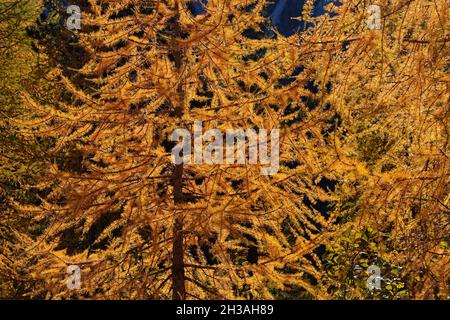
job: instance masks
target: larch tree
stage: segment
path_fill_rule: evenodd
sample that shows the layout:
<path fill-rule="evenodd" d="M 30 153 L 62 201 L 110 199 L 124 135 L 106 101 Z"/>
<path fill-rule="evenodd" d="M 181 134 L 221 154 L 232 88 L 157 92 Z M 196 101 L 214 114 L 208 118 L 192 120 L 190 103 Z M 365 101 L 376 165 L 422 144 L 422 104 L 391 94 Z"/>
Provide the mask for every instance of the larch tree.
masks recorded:
<path fill-rule="evenodd" d="M 21 205 L 25 212 L 35 214 L 35 219 L 49 224 L 41 238 L 28 249 L 38 257 L 33 276 L 47 284 L 43 290 L 50 297 L 185 299 L 226 298 L 278 298 L 293 293 L 297 297 L 380 298 L 448 298 L 449 173 L 448 164 L 448 4 L 443 0 L 342 1 L 328 6 L 329 13 L 313 18 L 314 1 L 306 1 L 299 15 L 304 27 L 302 32 L 286 38 L 269 29 L 265 15 L 266 1 L 206 1 L 200 15 L 197 10 L 200 2 L 175 0 L 159 1 L 90 1 L 85 7 L 78 44 L 83 47 L 83 67 L 79 70 L 61 69 L 58 76 L 68 92 L 56 107 L 28 95 L 23 96 L 34 113 L 33 121 L 22 121 L 24 132 L 48 137 L 55 145 L 47 179 L 41 183 L 53 191 L 38 207 Z M 236 150 L 223 134 L 234 129 L 236 143 L 244 129 L 269 138 L 268 146 L 279 145 L 280 163 L 273 175 L 264 175 L 269 161 L 257 163 L 254 156 L 265 152 L 248 136 Z M 380 267 L 383 277 L 383 290 L 371 291 L 367 289 L 367 267 L 372 264 Z M 81 289 L 73 292 L 66 287 L 68 264 L 81 267 Z M 183 136 L 185 162 L 173 162 L 173 148 Z M 231 155 L 242 161 L 219 161 Z M 195 145 L 204 133 L 200 153 Z M 279 128 L 279 139 L 270 133 Z"/>
<path fill-rule="evenodd" d="M 287 290 L 295 285 L 318 299 L 328 294 L 312 284 L 321 278 L 321 262 L 317 250 L 349 225 L 342 223 L 337 225 L 335 215 L 317 210 L 316 203 L 336 200 L 331 191 L 319 182 L 336 178 L 336 173 L 328 170 L 334 149 L 326 143 L 326 138 L 333 129 L 333 110 L 326 105 L 311 106 L 311 77 L 316 69 L 305 68 L 323 49 L 315 43 L 315 35 L 311 33 L 284 38 L 273 32 L 271 37 L 265 36 L 264 1 L 231 0 L 227 1 L 209 0 L 202 15 L 194 15 L 190 9 L 190 2 L 178 0 L 154 1 L 127 0 L 121 1 L 92 1 L 87 12 L 83 13 L 80 42 L 91 59 L 79 71 L 91 85 L 79 87 L 61 73 L 59 77 L 72 96 L 72 103 L 63 102 L 56 108 L 28 100 L 36 115 L 36 121 L 27 123 L 37 134 L 45 134 L 56 139 L 54 154 L 69 144 L 81 151 L 80 166 L 75 170 L 54 163 L 49 165 L 48 183 L 55 188 L 38 209 L 31 207 L 23 208 L 36 213 L 36 219 L 48 219 L 49 225 L 41 239 L 30 250 L 40 256 L 33 276 L 46 281 L 49 297 L 74 296 L 113 298 L 272 298 L 276 290 Z M 214 156 L 211 163 L 173 163 L 171 151 L 176 143 L 170 137 L 176 129 L 185 129 L 192 135 L 201 121 L 204 132 L 212 128 L 220 131 L 253 129 L 261 134 L 280 129 L 279 145 L 280 159 L 278 173 L 271 175 L 261 175 L 265 163 L 249 163 L 254 151 L 250 138 L 243 143 L 248 156 L 243 163 L 221 164 Z M 71 291 L 66 288 L 67 265 L 81 266 L 81 291 Z M 275 137 L 268 134 L 270 146 L 276 145 Z M 217 134 L 215 143 L 224 138 Z"/>
<path fill-rule="evenodd" d="M 34 188 L 44 168 L 45 142 L 29 135 L 24 135 L 21 131 L 21 120 L 28 117 L 28 111 L 21 96 L 22 92 L 27 92 L 37 100 L 49 101 L 51 97 L 50 90 L 45 91 L 52 86 L 43 77 L 48 70 L 46 63 L 46 57 L 35 52 L 32 45 L 32 39 L 28 36 L 27 31 L 35 22 L 39 14 L 40 1 L 2 0 L 0 6 L 0 184 L 0 298 L 21 298 L 33 289 L 35 283 L 31 279 L 28 271 L 30 267 L 29 260 L 24 254 L 27 246 L 33 240 L 29 237 L 33 233 L 35 225 L 29 225 L 30 216 L 20 211 L 19 207 L 24 204 L 37 204 L 39 190 Z"/>
<path fill-rule="evenodd" d="M 375 252 L 381 269 L 385 275 L 384 290 L 374 293 L 365 288 L 365 277 L 362 287 L 348 289 L 340 298 L 364 298 L 376 294 L 384 298 L 448 298 L 449 258 L 448 246 L 449 224 L 449 90 L 449 47 L 448 2 L 444 0 L 427 1 L 411 0 L 381 1 L 345 1 L 333 10 L 336 14 L 333 19 L 321 17 L 314 22 L 321 28 L 315 29 L 318 45 L 325 49 L 316 56 L 317 61 L 328 61 L 322 64 L 311 63 L 310 68 L 315 67 L 318 86 L 332 85 L 332 90 L 321 98 L 333 107 L 339 116 L 339 129 L 332 134 L 330 140 L 335 150 L 335 164 L 345 171 L 336 195 L 341 199 L 335 206 L 335 214 L 345 220 L 354 220 L 354 227 L 349 241 L 359 245 L 358 238 L 368 230 L 376 235 L 372 248 L 355 247 L 345 252 L 347 261 L 355 261 L 333 285 L 341 286 L 362 260 L 370 265 L 366 249 Z M 397 273 L 391 276 L 399 281 L 397 289 L 386 274 L 385 264 L 396 266 Z M 378 22 L 371 19 L 367 11 L 380 13 Z M 374 4 L 379 9 L 370 11 Z"/>

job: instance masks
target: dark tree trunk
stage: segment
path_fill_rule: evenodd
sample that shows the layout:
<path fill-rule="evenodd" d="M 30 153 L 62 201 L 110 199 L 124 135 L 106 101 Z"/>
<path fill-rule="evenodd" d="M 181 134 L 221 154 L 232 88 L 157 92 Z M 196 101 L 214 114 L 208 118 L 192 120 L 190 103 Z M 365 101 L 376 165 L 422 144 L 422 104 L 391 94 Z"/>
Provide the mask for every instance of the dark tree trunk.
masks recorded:
<path fill-rule="evenodd" d="M 175 212 L 175 219 L 173 227 L 172 268 L 172 296 L 173 300 L 184 300 L 186 296 L 185 287 L 184 255 L 184 248 L 183 221 L 182 212 Z M 183 202 L 182 182 L 183 168 L 183 164 L 175 166 L 173 174 L 173 183 L 172 181 L 174 196 L 174 203 L 178 204 Z"/>
<path fill-rule="evenodd" d="M 183 221 L 183 211 L 176 211 L 173 229 L 172 260 L 172 300 L 186 300 L 185 279 L 184 246 Z M 184 202 L 183 187 L 183 163 L 175 166 L 172 175 L 173 199 L 176 207 Z M 185 96 L 183 82 L 181 81 L 177 89 L 178 93 L 178 105 L 173 106 L 175 117 L 181 120 L 184 112 L 183 108 L 183 104 Z M 175 43 L 174 48 L 171 48 L 172 53 L 177 70 L 182 71 L 184 56 L 183 50 L 177 48 Z M 174 37 L 178 37 L 181 35 L 181 31 L 179 27 L 178 19 L 174 19 L 173 31 Z"/>

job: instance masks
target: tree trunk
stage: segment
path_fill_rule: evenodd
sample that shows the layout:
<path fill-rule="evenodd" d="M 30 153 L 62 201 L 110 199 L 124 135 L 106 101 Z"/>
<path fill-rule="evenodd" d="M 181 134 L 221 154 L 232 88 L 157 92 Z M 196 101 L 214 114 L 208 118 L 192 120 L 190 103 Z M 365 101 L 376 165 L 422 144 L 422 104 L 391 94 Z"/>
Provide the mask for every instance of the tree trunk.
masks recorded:
<path fill-rule="evenodd" d="M 173 229 L 172 260 L 172 300 L 186 300 L 185 279 L 184 248 L 183 219 L 183 212 L 177 211 L 175 214 Z M 184 202 L 183 190 L 183 163 L 175 166 L 172 176 L 173 198 L 175 206 L 176 207 Z M 185 94 L 182 80 L 177 88 L 178 96 L 177 105 L 174 106 L 175 116 L 181 120 L 184 112 L 184 102 Z M 175 62 L 176 69 L 182 72 L 184 56 L 184 51 L 176 47 L 172 52 Z M 177 18 L 173 28 L 174 34 L 177 38 L 181 33 Z"/>
<path fill-rule="evenodd" d="M 186 298 L 185 289 L 184 254 L 184 247 L 183 240 L 184 242 L 183 229 L 183 221 L 182 212 L 176 212 L 173 228 L 172 267 L 172 296 L 173 300 L 183 300 Z M 180 164 L 175 167 L 173 175 L 174 204 L 178 204 L 183 202 L 182 184 L 183 164 Z"/>

